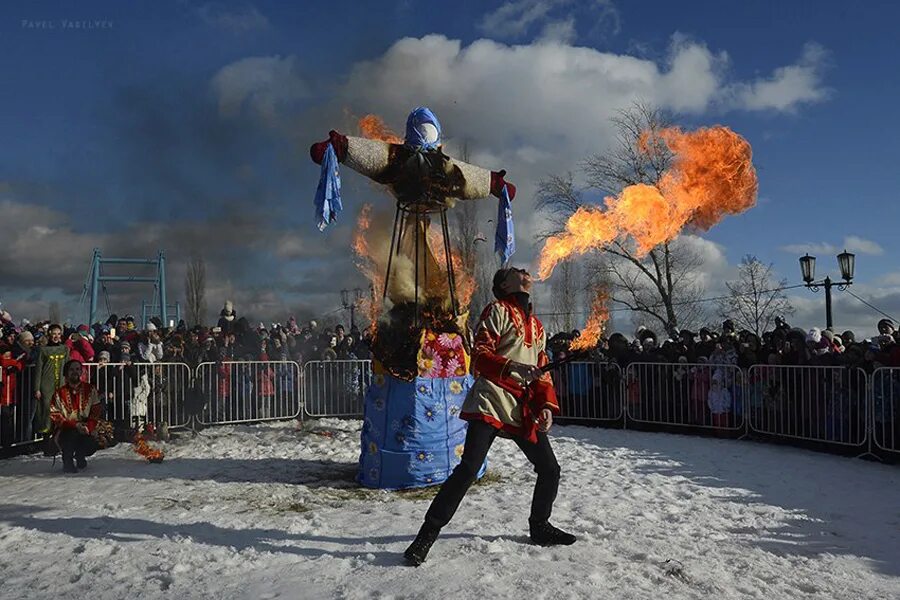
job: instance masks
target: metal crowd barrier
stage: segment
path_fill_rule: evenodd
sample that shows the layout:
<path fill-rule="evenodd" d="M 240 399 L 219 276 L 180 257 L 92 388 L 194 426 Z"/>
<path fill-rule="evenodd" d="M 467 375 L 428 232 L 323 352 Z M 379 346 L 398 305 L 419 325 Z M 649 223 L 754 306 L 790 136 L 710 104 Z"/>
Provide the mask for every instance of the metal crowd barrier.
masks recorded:
<path fill-rule="evenodd" d="M 84 365 L 88 380 L 97 387 L 99 396 L 104 409 L 105 418 L 111 421 L 125 423 L 130 426 L 142 423 L 165 423 L 171 428 L 187 427 L 191 417 L 187 409 L 187 392 L 190 387 L 193 375 L 189 366 L 183 363 L 89 363 Z"/>
<path fill-rule="evenodd" d="M 14 380 L 16 386 L 13 395 L 14 400 L 12 405 L 0 407 L 0 447 L 12 447 L 30 444 L 41 438 L 33 432 L 33 419 L 38 400 L 34 396 L 34 380 L 36 368 L 33 364 L 23 370 L 12 375 L 3 372 L 2 379 L 4 385 L 9 384 Z"/>
<path fill-rule="evenodd" d="M 749 369 L 747 392 L 749 407 L 749 427 L 752 432 L 784 438 L 821 442 L 845 446 L 861 446 L 867 442 L 868 378 L 863 369 L 834 366 L 786 366 L 756 365 Z"/>
<path fill-rule="evenodd" d="M 737 366 L 696 363 L 632 363 L 627 366 L 623 383 L 624 388 L 625 411 L 629 420 L 642 423 L 736 431 L 744 429 L 744 374 Z"/>
<path fill-rule="evenodd" d="M 872 443 L 882 451 L 900 453 L 900 369 L 883 367 L 875 370 L 872 375 L 871 385 L 872 411 L 871 419 Z"/>
<path fill-rule="evenodd" d="M 563 365 L 553 371 L 552 375 L 557 396 L 561 400 L 559 417 L 572 421 L 613 421 L 621 419 L 624 413 L 624 404 L 622 400 L 622 372 L 617 363 L 572 362 Z"/>
<path fill-rule="evenodd" d="M 337 360 L 335 361 L 310 361 L 304 364 L 303 373 L 304 414 L 310 417 L 363 417 L 365 393 L 372 380 L 371 360 Z"/>
<path fill-rule="evenodd" d="M 299 391 L 300 369 L 298 363 L 291 361 L 225 361 L 217 363 L 201 363 L 196 370 L 196 386 L 203 400 L 197 421 L 205 425 L 243 423 L 285 419 L 299 416 L 301 412 L 301 399 Z"/>

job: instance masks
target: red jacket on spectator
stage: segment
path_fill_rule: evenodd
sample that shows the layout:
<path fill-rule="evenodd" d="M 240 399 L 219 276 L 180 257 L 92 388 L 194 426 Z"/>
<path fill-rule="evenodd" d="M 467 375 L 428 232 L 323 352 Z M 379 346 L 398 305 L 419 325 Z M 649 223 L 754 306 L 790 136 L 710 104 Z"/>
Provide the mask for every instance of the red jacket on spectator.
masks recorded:
<path fill-rule="evenodd" d="M 94 356 L 94 348 L 85 337 L 79 336 L 77 341 L 70 338 L 66 340 L 65 344 L 69 349 L 69 360 L 77 360 L 83 363 L 88 363 L 93 362 Z"/>
<path fill-rule="evenodd" d="M 0 387 L 0 406 L 10 406 L 16 403 L 16 393 L 18 373 L 24 369 L 24 362 L 10 357 L 0 356 L 0 366 L 3 370 L 2 387 Z"/>

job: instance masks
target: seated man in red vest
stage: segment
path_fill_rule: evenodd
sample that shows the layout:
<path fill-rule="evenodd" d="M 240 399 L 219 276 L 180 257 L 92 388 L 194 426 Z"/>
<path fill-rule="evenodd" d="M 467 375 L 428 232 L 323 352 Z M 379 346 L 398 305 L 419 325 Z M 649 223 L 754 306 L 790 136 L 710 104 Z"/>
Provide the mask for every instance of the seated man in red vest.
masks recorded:
<path fill-rule="evenodd" d="M 481 317 L 472 354 L 472 364 L 476 379 L 461 409 L 460 417 L 468 421 L 468 430 L 461 462 L 442 486 L 426 514 L 424 522 L 416 538 L 404 554 L 408 563 L 417 566 L 424 561 L 441 528 L 451 520 L 467 490 L 474 481 L 495 438 L 499 435 L 513 440 L 533 465 L 537 476 L 529 518 L 531 540 L 538 545 L 569 545 L 576 541 L 575 536 L 557 529 L 549 521 L 559 482 L 560 470 L 547 434 L 552 422 L 552 415 L 560 412 L 549 373 L 542 373 L 539 367 L 547 364 L 546 337 L 542 324 L 532 313 L 530 300 L 531 278 L 526 270 L 510 268 L 498 270 L 493 279 L 493 292 L 497 300 L 486 307 Z"/>
<path fill-rule="evenodd" d="M 78 360 L 69 360 L 64 367 L 65 384 L 54 392 L 50 407 L 50 418 L 53 426 L 57 433 L 57 441 L 62 453 L 64 473 L 74 473 L 87 467 L 86 457 L 97 451 L 97 443 L 93 435 L 101 412 L 101 406 L 97 390 L 92 384 L 82 381 L 83 366 Z"/>

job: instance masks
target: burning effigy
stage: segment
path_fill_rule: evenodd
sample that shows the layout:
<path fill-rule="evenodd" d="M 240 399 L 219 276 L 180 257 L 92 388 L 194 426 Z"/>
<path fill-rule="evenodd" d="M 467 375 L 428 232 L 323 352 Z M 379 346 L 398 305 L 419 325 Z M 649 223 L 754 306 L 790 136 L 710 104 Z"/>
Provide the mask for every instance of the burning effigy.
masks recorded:
<path fill-rule="evenodd" d="M 403 139 L 389 131 L 376 116 L 367 116 L 359 122 L 364 136 L 347 136 L 332 130 L 328 139 L 310 148 L 312 160 L 322 167 L 315 203 L 318 226 L 323 231 L 342 211 L 339 165 L 343 164 L 383 186 L 396 202 L 392 224 L 373 219 L 370 206 L 362 208 L 353 249 L 364 259 L 361 266 L 380 294 L 380 301 L 373 297 L 368 312 L 375 325 L 372 347 L 375 378 L 366 395 L 358 480 L 365 486 L 392 489 L 426 486 L 443 482 L 460 460 L 467 424 L 457 417 L 471 383 L 468 335 L 465 329 L 468 304 L 473 288 L 470 274 L 464 272 L 451 244 L 447 212 L 459 201 L 472 201 L 495 195 L 508 215 L 516 187 L 505 181 L 505 171 L 492 171 L 449 156 L 443 152 L 441 124 L 429 108 L 418 107 L 409 114 Z"/>

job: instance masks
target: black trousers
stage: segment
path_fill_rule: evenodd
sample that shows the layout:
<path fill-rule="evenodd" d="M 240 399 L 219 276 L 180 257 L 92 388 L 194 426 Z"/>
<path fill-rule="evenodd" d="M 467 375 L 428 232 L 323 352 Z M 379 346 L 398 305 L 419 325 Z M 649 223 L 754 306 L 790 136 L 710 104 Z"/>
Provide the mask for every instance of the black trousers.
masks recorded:
<path fill-rule="evenodd" d="M 499 430 L 485 422 L 477 421 L 469 421 L 463 455 L 459 464 L 442 486 L 427 512 L 425 518 L 425 523 L 437 528 L 442 528 L 451 520 L 464 496 L 475 479 Z M 560 475 L 560 469 L 546 433 L 537 432 L 537 444 L 518 437 L 512 438 L 534 467 L 537 477 L 533 495 L 529 520 L 533 522 L 541 522 L 549 520 L 557 494 Z"/>
<path fill-rule="evenodd" d="M 58 439 L 64 463 L 70 463 L 75 458 L 80 458 L 90 456 L 94 454 L 98 448 L 96 441 L 90 434 L 83 434 L 74 429 L 62 429 Z"/>

